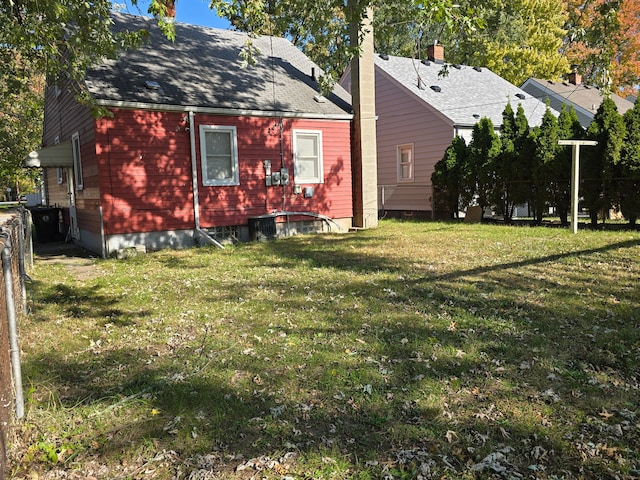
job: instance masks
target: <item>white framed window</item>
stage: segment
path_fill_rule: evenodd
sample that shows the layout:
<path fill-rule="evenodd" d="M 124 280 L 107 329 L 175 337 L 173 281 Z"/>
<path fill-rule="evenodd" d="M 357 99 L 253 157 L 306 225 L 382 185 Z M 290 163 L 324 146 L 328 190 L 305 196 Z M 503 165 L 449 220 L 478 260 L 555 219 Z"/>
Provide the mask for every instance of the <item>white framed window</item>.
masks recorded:
<path fill-rule="evenodd" d="M 294 130 L 293 135 L 294 162 L 295 172 L 295 181 L 297 184 L 306 183 L 323 183 L 322 133 L 321 131 Z"/>
<path fill-rule="evenodd" d="M 80 141 L 78 131 L 72 135 L 72 145 L 73 159 L 74 169 L 75 185 L 78 190 L 83 190 L 83 177 L 81 156 Z"/>
<path fill-rule="evenodd" d="M 397 146 L 397 166 L 398 164 L 397 176 L 398 182 L 414 182 L 414 144 L 406 144 Z"/>
<path fill-rule="evenodd" d="M 201 125 L 200 130 L 201 163 L 202 167 L 203 186 L 222 186 L 239 185 L 238 153 L 237 146 L 237 134 L 236 127 L 232 126 L 223 126 Z"/>

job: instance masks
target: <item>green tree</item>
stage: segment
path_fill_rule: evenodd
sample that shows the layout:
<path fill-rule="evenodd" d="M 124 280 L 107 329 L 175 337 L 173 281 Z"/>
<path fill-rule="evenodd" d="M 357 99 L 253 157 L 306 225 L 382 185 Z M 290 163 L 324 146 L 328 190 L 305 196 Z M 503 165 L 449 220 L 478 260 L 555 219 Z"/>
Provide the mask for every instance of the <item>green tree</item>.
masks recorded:
<path fill-rule="evenodd" d="M 458 218 L 459 214 L 461 197 L 463 197 L 464 190 L 463 179 L 465 176 L 464 171 L 468 166 L 468 148 L 464 139 L 457 134 L 445 151 L 442 159 L 436 163 L 431 179 L 434 191 L 434 196 L 436 207 L 436 211 L 446 211 L 450 218 Z"/>
<path fill-rule="evenodd" d="M 581 172 L 584 179 L 582 183 L 582 196 L 589 211 L 592 226 L 597 226 L 598 220 L 598 213 L 602 211 L 603 222 L 606 220 L 608 210 L 616 199 L 616 186 L 614 182 L 619 175 L 619 166 L 623 141 L 625 134 L 625 124 L 623 118 L 618 112 L 614 101 L 609 97 L 605 97 L 587 131 L 587 137 L 598 142 L 597 146 L 587 149 L 585 161 L 581 163 Z"/>
<path fill-rule="evenodd" d="M 637 93 L 638 78 L 640 74 L 640 3 L 636 0 L 565 0 L 568 15 L 566 25 L 568 35 L 563 49 L 570 62 L 577 65 L 587 83 L 597 86 L 608 92 Z"/>
<path fill-rule="evenodd" d="M 474 192 L 475 198 L 478 204 L 483 210 L 483 215 L 486 207 L 491 206 L 491 200 L 495 197 L 494 193 L 496 186 L 496 163 L 501 151 L 501 142 L 500 138 L 496 132 L 492 121 L 488 117 L 484 117 L 473 127 L 472 139 L 469 145 L 469 168 L 465 170 L 466 175 L 463 180 L 464 184 L 468 186 L 468 190 Z"/>
<path fill-rule="evenodd" d="M 0 107 L 0 174 L 11 177 L 18 174 L 21 162 L 29 151 L 37 148 L 41 140 L 40 129 L 43 107 L 43 88 L 39 88 L 46 77 L 49 82 L 61 84 L 66 81 L 82 98 L 81 82 L 88 68 L 106 57 L 114 57 L 121 48 L 139 44 L 145 32 L 132 32 L 112 33 L 110 15 L 112 5 L 110 0 L 100 0 L 89 2 L 78 2 L 62 0 L 39 1 L 33 0 L 19 1 L 1 1 L 0 6 Z"/>
<path fill-rule="evenodd" d="M 571 180 L 572 154 L 571 149 L 564 146 L 559 146 L 554 160 L 549 163 L 550 175 L 551 181 L 549 185 L 550 193 L 550 200 L 556 209 L 556 213 L 559 215 L 562 226 L 568 226 L 568 216 L 571 206 Z M 575 110 L 571 106 L 568 110 L 563 103 L 558 120 L 558 138 L 563 140 L 572 139 L 582 139 L 585 133 L 579 121 Z"/>
<path fill-rule="evenodd" d="M 352 58 L 359 53 L 349 40 L 350 25 L 361 25 L 363 20 L 368 14 L 369 8 L 373 6 L 375 13 L 374 17 L 375 27 L 384 24 L 392 24 L 396 31 L 401 29 L 409 33 L 409 37 L 403 36 L 405 40 L 414 34 L 419 36 L 420 27 L 436 23 L 452 29 L 454 24 L 467 24 L 469 19 L 453 0 L 433 0 L 429 2 L 411 0 L 390 5 L 369 0 L 358 0 L 321 2 L 314 0 L 284 0 L 276 1 L 250 0 L 211 0 L 210 5 L 220 16 L 229 20 L 233 26 L 240 30 L 253 33 L 288 37 L 325 71 L 324 82 L 334 82 L 342 74 Z M 379 38 L 391 43 L 392 35 L 381 29 Z M 153 0 L 152 5 L 162 3 L 163 0 Z M 400 45 L 404 40 L 393 41 Z M 379 11 L 381 21 L 376 20 Z"/>
<path fill-rule="evenodd" d="M 621 153 L 620 168 L 622 179 L 620 185 L 620 205 L 623 214 L 631 226 L 635 226 L 637 220 L 640 215 L 640 105 L 637 101 L 633 108 L 627 111 L 624 115 L 624 119 L 626 127 L 626 133 Z"/>
<path fill-rule="evenodd" d="M 463 29 L 449 33 L 445 28 L 440 39 L 447 49 L 447 57 L 450 62 L 484 66 L 518 86 L 530 77 L 556 79 L 570 70 L 569 64 L 560 51 L 566 36 L 564 27 L 565 19 L 563 4 L 554 0 L 462 0 L 461 7 L 475 13 L 476 22 L 482 28 L 474 29 Z"/>
<path fill-rule="evenodd" d="M 534 128 L 533 136 L 535 147 L 535 152 L 533 156 L 533 163 L 531 171 L 531 180 L 530 203 L 534 213 L 534 220 L 536 224 L 542 223 L 545 208 L 549 202 L 549 184 L 553 180 L 552 173 L 552 166 L 555 161 L 558 150 L 559 131 L 557 119 L 549 107 L 547 107 L 540 126 Z"/>
<path fill-rule="evenodd" d="M 528 122 L 523 107 L 519 104 L 515 113 L 509 102 L 503 112 L 503 123 L 501 129 L 501 151 L 499 156 L 496 160 L 496 189 L 494 193 L 494 202 L 499 208 L 507 223 L 511 222 L 515 205 L 526 202 L 528 198 L 528 177 L 531 152 L 531 147 L 528 140 L 530 135 Z"/>

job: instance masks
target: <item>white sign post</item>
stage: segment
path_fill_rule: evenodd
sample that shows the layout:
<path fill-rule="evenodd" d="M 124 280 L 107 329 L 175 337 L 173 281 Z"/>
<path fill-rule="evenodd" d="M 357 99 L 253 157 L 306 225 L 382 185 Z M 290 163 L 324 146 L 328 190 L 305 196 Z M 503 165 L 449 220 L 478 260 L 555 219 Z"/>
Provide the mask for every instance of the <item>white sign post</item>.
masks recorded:
<path fill-rule="evenodd" d="M 595 146 L 599 142 L 588 140 L 559 140 L 559 145 L 572 145 L 572 165 L 571 188 L 571 227 L 574 234 L 578 232 L 578 208 L 579 198 L 578 194 L 579 188 L 579 161 L 580 147 L 581 145 L 590 146 Z"/>

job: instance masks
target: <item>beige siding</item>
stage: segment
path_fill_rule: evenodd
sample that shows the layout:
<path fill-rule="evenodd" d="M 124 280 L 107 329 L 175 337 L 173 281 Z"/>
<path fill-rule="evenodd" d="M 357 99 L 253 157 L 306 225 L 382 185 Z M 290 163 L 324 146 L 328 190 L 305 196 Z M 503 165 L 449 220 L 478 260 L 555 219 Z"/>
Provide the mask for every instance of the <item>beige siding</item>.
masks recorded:
<path fill-rule="evenodd" d="M 382 204 L 382 193 L 384 188 L 384 210 L 416 210 L 420 211 L 431 210 L 431 176 L 435 165 L 442 157 L 446 148 L 453 138 L 454 130 L 452 122 L 428 105 L 424 103 L 377 69 L 376 80 L 376 106 L 378 118 L 377 127 L 378 171 L 379 199 Z M 397 146 L 413 144 L 414 150 L 414 181 L 405 183 L 398 181 L 397 160 Z"/>

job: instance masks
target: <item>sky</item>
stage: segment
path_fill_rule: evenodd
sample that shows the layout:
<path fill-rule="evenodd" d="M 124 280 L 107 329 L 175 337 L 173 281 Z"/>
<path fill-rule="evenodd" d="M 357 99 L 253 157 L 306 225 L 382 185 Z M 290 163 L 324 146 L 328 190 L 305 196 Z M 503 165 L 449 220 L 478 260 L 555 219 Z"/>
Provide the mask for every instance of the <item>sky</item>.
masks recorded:
<path fill-rule="evenodd" d="M 209 27 L 221 28 L 226 29 L 230 25 L 228 21 L 217 16 L 214 11 L 210 9 L 208 0 L 182 0 L 176 2 L 176 20 L 180 22 Z M 132 6 L 130 0 L 113 0 L 113 5 L 124 5 L 121 11 L 133 14 L 149 16 L 147 12 L 151 0 L 138 0 L 138 6 Z"/>

